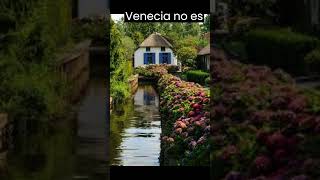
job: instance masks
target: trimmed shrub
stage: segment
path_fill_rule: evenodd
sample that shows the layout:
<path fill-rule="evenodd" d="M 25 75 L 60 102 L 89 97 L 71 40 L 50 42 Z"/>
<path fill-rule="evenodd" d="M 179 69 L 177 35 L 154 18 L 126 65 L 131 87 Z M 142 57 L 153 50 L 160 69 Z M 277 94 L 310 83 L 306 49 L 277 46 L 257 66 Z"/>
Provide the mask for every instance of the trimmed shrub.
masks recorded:
<path fill-rule="evenodd" d="M 306 74 L 306 64 L 304 60 L 305 55 L 315 48 L 319 42 L 316 38 L 309 36 L 293 32 L 287 29 L 279 29 L 269 30 L 257 29 L 248 33 L 247 40 L 247 49 L 249 61 L 256 64 L 264 64 L 268 65 L 273 68 L 281 68 L 295 75 Z"/>
<path fill-rule="evenodd" d="M 210 77 L 209 76 L 209 73 L 199 70 L 189 70 L 191 71 L 187 71 L 186 74 L 187 80 L 190 81 L 198 83 L 203 85 L 205 84 L 206 78 Z"/>
<path fill-rule="evenodd" d="M 247 56 L 246 43 L 241 41 L 229 41 L 231 42 L 224 43 L 224 47 L 228 52 L 240 57 L 241 59 L 246 60 L 247 58 Z"/>
<path fill-rule="evenodd" d="M 320 48 L 316 49 L 307 54 L 305 58 L 305 61 L 307 65 L 309 71 L 310 70 L 312 72 L 320 72 L 320 49 L 318 49 Z"/>

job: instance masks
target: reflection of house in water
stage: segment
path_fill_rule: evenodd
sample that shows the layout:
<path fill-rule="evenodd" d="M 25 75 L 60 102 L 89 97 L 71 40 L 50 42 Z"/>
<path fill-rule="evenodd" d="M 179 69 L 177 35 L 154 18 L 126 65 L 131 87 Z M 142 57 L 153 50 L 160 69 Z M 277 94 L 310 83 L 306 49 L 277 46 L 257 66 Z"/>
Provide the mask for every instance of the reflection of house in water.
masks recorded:
<path fill-rule="evenodd" d="M 136 105 L 155 105 L 157 108 L 159 103 L 159 98 L 157 93 L 153 87 L 151 86 L 139 86 L 139 87 L 134 97 L 135 106 Z"/>
<path fill-rule="evenodd" d="M 144 95 L 143 100 L 144 98 L 144 104 L 147 105 L 155 104 L 155 96 L 146 91 L 144 91 Z"/>

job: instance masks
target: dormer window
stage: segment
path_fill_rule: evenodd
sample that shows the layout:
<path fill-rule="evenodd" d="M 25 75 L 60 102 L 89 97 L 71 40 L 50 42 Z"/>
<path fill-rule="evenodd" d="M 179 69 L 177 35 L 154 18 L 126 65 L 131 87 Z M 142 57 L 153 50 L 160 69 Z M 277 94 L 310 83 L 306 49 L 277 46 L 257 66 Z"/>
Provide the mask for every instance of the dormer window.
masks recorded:
<path fill-rule="evenodd" d="M 165 51 L 165 47 L 161 47 L 161 51 Z"/>
<path fill-rule="evenodd" d="M 150 51 L 150 47 L 146 47 L 146 51 L 149 52 Z"/>

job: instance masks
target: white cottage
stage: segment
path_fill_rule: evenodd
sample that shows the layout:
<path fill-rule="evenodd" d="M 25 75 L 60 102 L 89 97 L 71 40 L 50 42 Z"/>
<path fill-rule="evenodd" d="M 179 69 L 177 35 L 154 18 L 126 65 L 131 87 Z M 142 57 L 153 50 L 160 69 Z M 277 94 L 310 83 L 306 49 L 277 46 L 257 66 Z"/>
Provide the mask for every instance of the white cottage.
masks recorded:
<path fill-rule="evenodd" d="M 148 37 L 141 43 L 136 51 L 135 50 L 134 57 L 133 66 L 135 67 L 143 65 L 152 64 L 168 64 L 177 65 L 177 60 L 173 52 L 171 43 L 166 39 L 158 33 L 153 33 Z"/>

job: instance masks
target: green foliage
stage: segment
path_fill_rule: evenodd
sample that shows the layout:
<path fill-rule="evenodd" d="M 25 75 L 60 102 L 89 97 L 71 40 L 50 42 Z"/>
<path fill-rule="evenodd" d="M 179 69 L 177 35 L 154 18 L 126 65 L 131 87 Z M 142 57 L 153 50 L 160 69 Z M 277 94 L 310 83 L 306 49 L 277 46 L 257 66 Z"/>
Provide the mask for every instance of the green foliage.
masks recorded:
<path fill-rule="evenodd" d="M 224 46 L 228 51 L 233 53 L 239 56 L 240 56 L 241 59 L 247 59 L 246 43 L 241 41 L 230 41 L 232 42 L 228 42 L 224 44 Z"/>
<path fill-rule="evenodd" d="M 132 67 L 130 61 L 123 61 L 116 70 L 112 72 L 111 77 L 110 86 L 111 84 L 110 91 L 111 97 L 113 97 L 115 102 L 122 102 L 126 100 L 131 94 L 130 93 L 130 89 L 128 81 L 129 78 L 132 73 Z"/>
<path fill-rule="evenodd" d="M 132 59 L 135 50 L 136 48 L 134 41 L 129 37 L 128 36 L 124 36 L 122 39 L 123 47 L 126 51 L 126 55 L 125 56 L 126 60 L 132 60 L 133 58 Z"/>
<path fill-rule="evenodd" d="M 210 15 L 208 15 L 207 17 L 206 15 L 204 22 L 202 26 L 202 32 L 205 33 L 210 32 Z"/>
<path fill-rule="evenodd" d="M 122 30 L 111 21 L 110 42 L 110 61 L 111 79 L 110 84 L 111 86 L 110 91 L 111 97 L 113 97 L 115 102 L 122 102 L 130 96 L 130 90 L 128 80 L 133 71 L 131 61 L 128 61 L 132 55 L 134 48 L 134 44 L 130 38 L 128 37 L 123 38 L 123 32 L 119 31 Z"/>
<path fill-rule="evenodd" d="M 121 48 L 122 44 L 121 36 L 121 32 L 119 30 L 114 24 L 115 23 L 111 22 L 110 40 L 110 70 L 111 72 L 115 70 L 115 68 L 119 66 L 121 62 L 125 60 L 125 58 L 124 49 Z"/>
<path fill-rule="evenodd" d="M 203 85 L 206 84 L 206 79 L 210 76 L 209 73 L 199 70 L 190 70 L 185 73 L 186 75 L 186 77 L 188 81 L 195 82 Z"/>
<path fill-rule="evenodd" d="M 1 95 L 0 97 L 2 102 L 4 103 L 2 108 L 7 112 L 13 117 L 19 118 L 19 120 L 25 119 L 26 120 L 51 120 L 57 118 L 62 118 L 65 114 L 68 108 L 67 103 L 65 99 L 67 95 L 67 90 L 66 83 L 60 80 L 57 75 L 50 72 L 46 71 L 46 67 L 42 65 L 34 65 L 29 72 L 21 74 L 16 74 L 9 80 L 3 82 L 0 89 Z"/>
<path fill-rule="evenodd" d="M 238 16 L 234 16 L 236 17 L 231 17 L 228 21 L 228 26 L 229 30 L 233 35 L 234 36 L 240 36 L 247 32 L 256 27 L 258 23 L 261 19 L 256 17 Z"/>
<path fill-rule="evenodd" d="M 109 34 L 107 30 L 107 22 L 105 18 L 101 17 L 95 17 L 93 18 L 89 18 L 77 19 L 72 22 L 72 38 L 77 42 L 87 39 L 92 39 L 94 44 L 95 43 L 104 43 L 105 38 L 107 38 Z"/>
<path fill-rule="evenodd" d="M 313 72 L 320 72 L 320 49 L 318 48 L 314 50 L 307 54 L 304 59 L 305 59 L 305 61 L 309 70 Z"/>
<path fill-rule="evenodd" d="M 197 56 L 197 51 L 196 49 L 192 47 L 189 47 L 185 46 L 187 47 L 183 47 L 179 49 L 178 48 L 177 55 L 178 59 L 181 61 L 184 66 L 193 67 L 195 67 L 195 60 L 194 60 Z"/>
<path fill-rule="evenodd" d="M 67 94 L 67 89 L 64 82 L 60 79 L 58 74 L 55 70 L 55 52 L 70 41 L 71 4 L 69 0 L 59 0 L 55 1 L 45 0 L 18 1 L 2 0 L 0 4 L 1 33 L 4 37 L 0 44 L 0 111 L 4 110 L 9 113 L 11 118 L 14 120 L 28 119 L 26 120 L 48 120 L 64 116 L 66 112 L 67 104 L 66 100 Z M 5 27 L 2 26 L 4 21 Z"/>
<path fill-rule="evenodd" d="M 206 78 L 205 81 L 205 85 L 208 86 L 210 85 L 211 81 L 211 80 L 210 76 Z"/>
<path fill-rule="evenodd" d="M 133 37 L 136 32 L 140 32 L 143 37 L 143 39 L 147 37 L 154 32 L 158 31 L 157 30 L 156 25 L 157 27 L 157 23 L 150 23 L 126 22 L 128 23 L 123 23 L 125 24 L 124 29 L 125 34 L 129 36 L 129 37 Z"/>
<path fill-rule="evenodd" d="M 251 62 L 258 64 L 266 64 L 274 68 L 282 68 L 289 72 L 297 75 L 306 73 L 306 65 L 304 61 L 304 56 L 316 47 L 319 41 L 316 38 L 301 34 L 293 32 L 287 29 L 282 29 L 268 30 L 258 29 L 252 31 L 248 34 L 247 43 L 247 47 L 248 57 Z"/>
<path fill-rule="evenodd" d="M 320 111 L 320 92 L 318 87 L 315 91 L 315 89 L 304 89 L 304 94 L 307 98 L 309 105 L 308 109 L 312 112 L 315 113 L 319 113 Z"/>
<path fill-rule="evenodd" d="M 117 103 L 125 101 L 130 95 L 130 90 L 128 84 L 129 83 L 118 81 L 112 80 L 111 83 L 110 89 L 111 93 L 111 97 L 113 97 L 115 102 Z"/>
<path fill-rule="evenodd" d="M 141 44 L 143 42 L 144 38 L 141 32 L 134 32 L 132 36 L 132 38 L 135 44 L 135 46 L 137 46 Z"/>
<path fill-rule="evenodd" d="M 253 16 L 256 17 L 258 16 L 266 18 L 274 18 L 277 12 L 277 10 L 275 6 L 276 2 L 275 0 L 241 0 L 237 1 L 229 0 L 222 0 L 225 2 L 229 4 L 230 11 L 231 15 Z M 243 8 L 239 8 L 240 5 Z"/>

